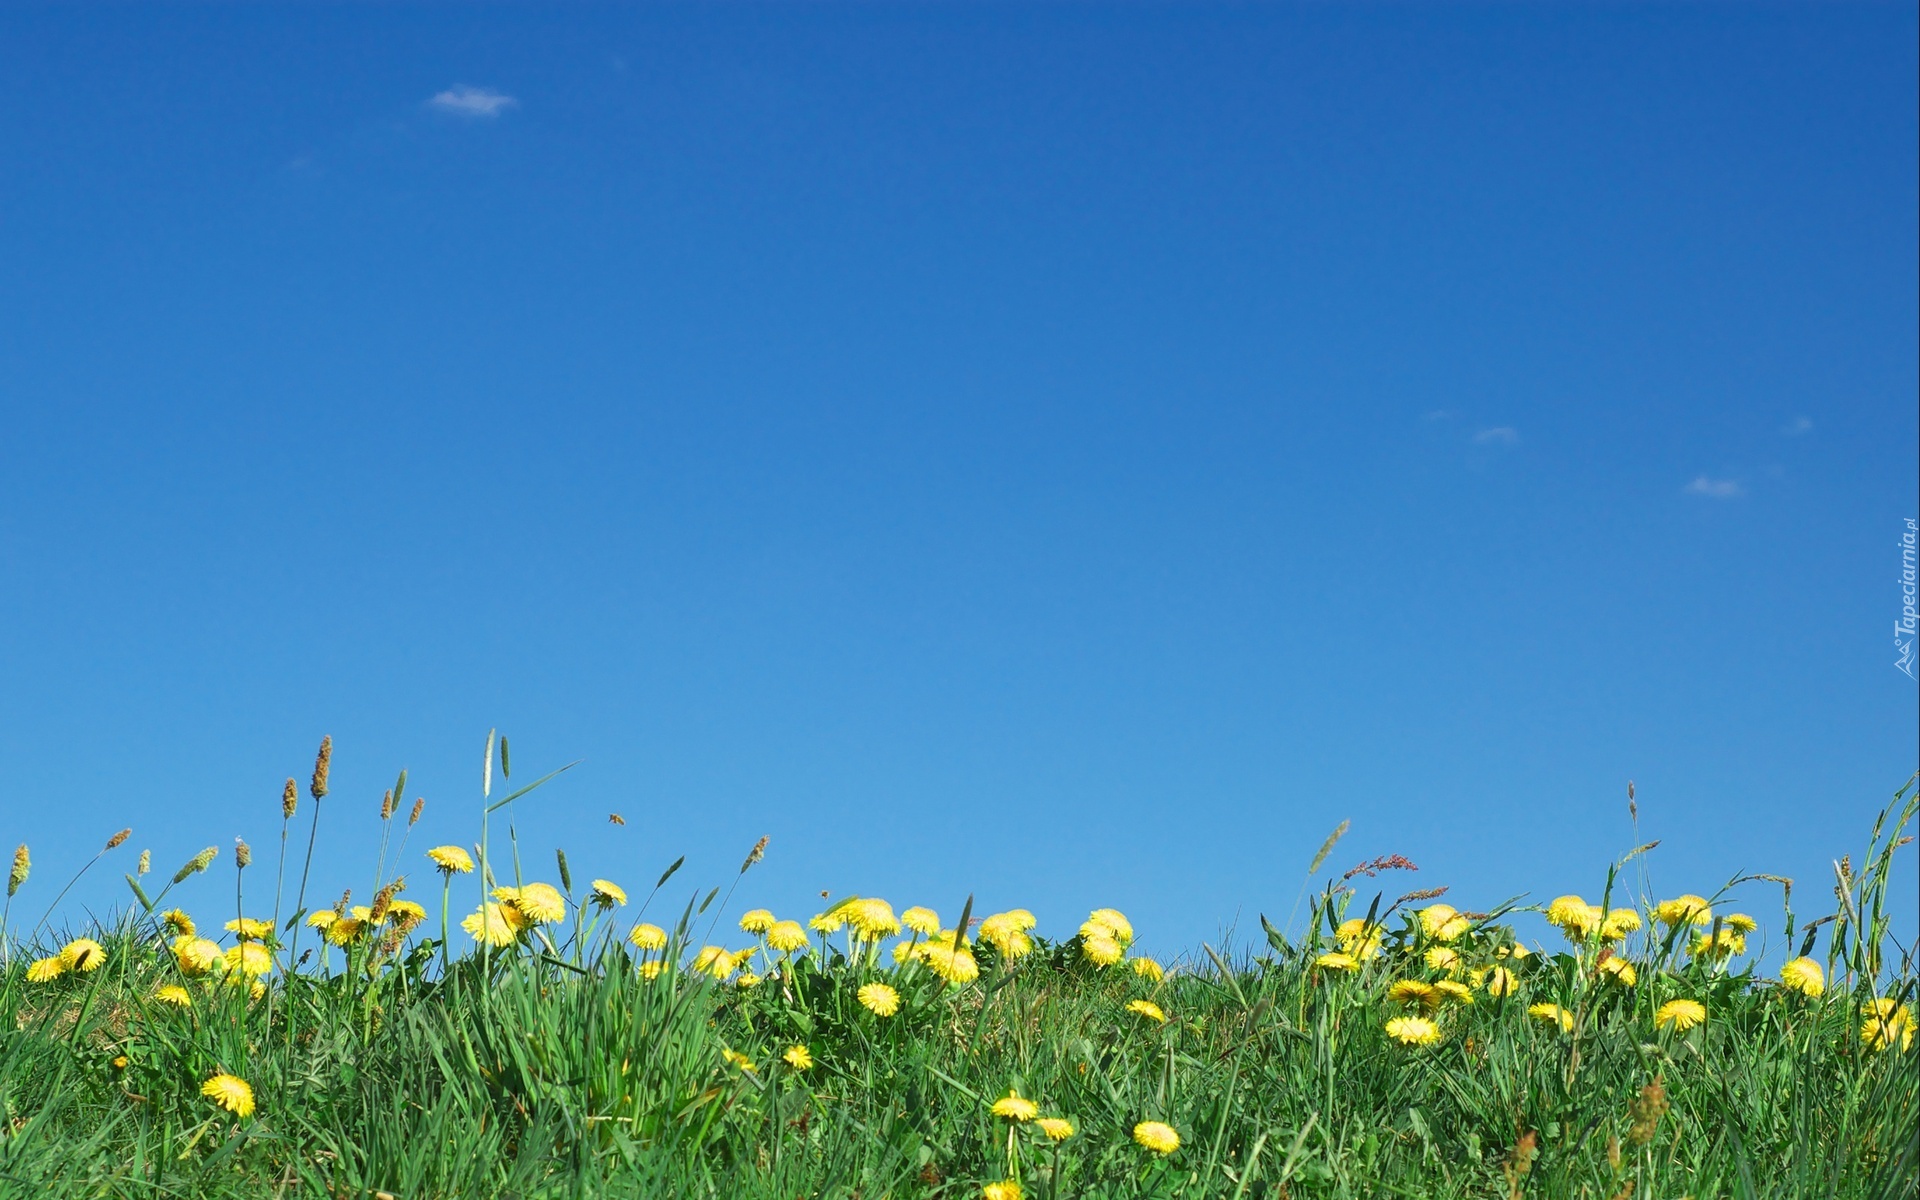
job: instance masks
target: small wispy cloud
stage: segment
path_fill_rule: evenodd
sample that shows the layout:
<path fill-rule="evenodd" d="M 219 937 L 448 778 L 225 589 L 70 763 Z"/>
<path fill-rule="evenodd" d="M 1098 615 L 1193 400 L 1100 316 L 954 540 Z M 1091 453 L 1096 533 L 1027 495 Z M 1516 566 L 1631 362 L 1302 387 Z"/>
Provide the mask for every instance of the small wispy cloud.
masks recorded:
<path fill-rule="evenodd" d="M 1705 496 L 1716 499 L 1729 499 L 1744 495 L 1744 489 L 1737 481 L 1729 479 L 1714 479 L 1704 475 L 1699 475 L 1684 488 L 1685 493 Z"/>
<path fill-rule="evenodd" d="M 1438 409 L 1429 411 L 1424 414 L 1424 419 L 1429 422 L 1437 422 L 1455 418 L 1458 414 L 1452 410 Z"/>
<path fill-rule="evenodd" d="M 1494 427 L 1481 430 L 1473 436 L 1474 443 L 1481 445 L 1513 446 L 1519 444 L 1520 436 L 1516 430 L 1510 427 Z"/>
<path fill-rule="evenodd" d="M 1813 423 L 1810 419 L 1799 415 L 1781 429 L 1781 433 L 1786 436 L 1800 436 L 1809 432 L 1813 427 Z"/>
<path fill-rule="evenodd" d="M 428 102 L 430 106 L 440 111 L 465 117 L 484 118 L 497 118 L 504 110 L 518 105 L 517 99 L 504 93 L 485 88 L 457 85 L 434 95 Z"/>

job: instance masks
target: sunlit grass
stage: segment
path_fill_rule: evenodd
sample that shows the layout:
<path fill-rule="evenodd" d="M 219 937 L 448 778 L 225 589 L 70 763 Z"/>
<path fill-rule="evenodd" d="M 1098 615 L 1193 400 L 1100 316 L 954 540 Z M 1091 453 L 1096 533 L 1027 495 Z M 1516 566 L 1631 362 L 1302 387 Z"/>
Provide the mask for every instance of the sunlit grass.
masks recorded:
<path fill-rule="evenodd" d="M 0 1195 L 207 1196 L 1322 1197 L 1912 1196 L 1920 1152 L 1920 1051 L 1914 1047 L 1914 961 L 1889 935 L 1888 875 L 1917 809 L 1913 780 L 1894 797 L 1855 869 L 1800 892 L 1833 897 L 1834 912 L 1804 922 L 1784 881 L 1753 877 L 1782 897 L 1791 958 L 1763 977 L 1746 942 L 1756 923 L 1721 893 L 1651 895 L 1635 854 L 1596 873 L 1596 889 L 1539 905 L 1561 941 L 1531 950 L 1514 937 L 1512 903 L 1479 913 L 1419 892 L 1392 902 L 1368 885 L 1398 863 L 1378 859 L 1320 887 L 1293 937 L 1270 925 L 1258 947 L 1200 947 L 1180 965 L 1139 956 L 1127 917 L 1101 908 L 1053 939 L 1033 913 L 844 897 L 817 914 L 723 913 L 766 847 L 757 844 L 733 879 L 660 915 L 680 863 L 654 881 L 574 880 L 564 855 L 538 873 L 521 862 L 511 809 L 534 786 L 496 798 L 492 772 L 509 764 L 491 740 L 475 846 L 411 847 L 401 780 L 382 807 L 384 832 L 366 897 L 312 904 L 297 818 L 318 819 L 328 763 L 316 769 L 304 813 L 291 786 L 271 893 L 255 899 L 253 850 L 202 852 L 169 878 L 133 870 L 127 914 L 69 937 L 8 929 L 0 1054 Z M 188 913 L 168 902 L 171 888 L 226 863 L 235 873 L 231 908 Z M 23 847 L 9 881 L 8 909 L 35 869 Z"/>

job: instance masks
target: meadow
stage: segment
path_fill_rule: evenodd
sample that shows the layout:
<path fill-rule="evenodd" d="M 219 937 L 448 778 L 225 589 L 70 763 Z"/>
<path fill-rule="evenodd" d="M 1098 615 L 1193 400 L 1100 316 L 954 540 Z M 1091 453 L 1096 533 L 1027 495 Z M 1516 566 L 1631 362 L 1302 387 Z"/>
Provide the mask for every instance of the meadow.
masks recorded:
<path fill-rule="evenodd" d="M 1914 1044 L 1915 962 L 1892 935 L 1889 877 L 1920 803 L 1910 779 L 1834 879 L 1800 884 L 1754 875 L 1695 892 L 1653 890 L 1644 846 L 1596 869 L 1580 894 L 1476 910 L 1443 889 L 1395 895 L 1405 860 L 1384 857 L 1338 872 L 1338 830 L 1312 858 L 1298 925 L 1267 921 L 1252 945 L 1200 946 L 1176 962 L 1143 957 L 1124 913 L 975 912 L 971 897 L 836 897 L 811 914 L 737 909 L 765 841 L 726 879 L 687 892 L 676 861 L 641 880 L 576 879 L 565 858 L 522 854 L 528 796 L 554 776 L 508 791 L 506 743 L 490 739 L 472 845 L 413 846 L 404 774 L 381 803 L 384 834 L 363 880 L 319 882 L 305 864 L 330 807 L 328 745 L 304 788 L 287 781 L 279 846 L 210 848 L 169 872 L 118 833 L 82 872 L 115 855 L 126 860 L 128 907 L 79 931 L 14 926 L 59 901 L 24 845 L 9 876 L 0 1052 L 0 1195 L 27 1197 L 985 1197 L 1554 1197 L 1629 1200 L 1703 1197 L 1913 1197 L 1920 1172 L 1920 1052 Z M 1779 905 L 1786 954 L 1760 954 L 1753 897 Z M 184 912 L 173 889 L 230 873 L 230 899 Z M 1537 911 L 1556 933 L 1534 946 L 1516 936 L 1515 919 Z"/>

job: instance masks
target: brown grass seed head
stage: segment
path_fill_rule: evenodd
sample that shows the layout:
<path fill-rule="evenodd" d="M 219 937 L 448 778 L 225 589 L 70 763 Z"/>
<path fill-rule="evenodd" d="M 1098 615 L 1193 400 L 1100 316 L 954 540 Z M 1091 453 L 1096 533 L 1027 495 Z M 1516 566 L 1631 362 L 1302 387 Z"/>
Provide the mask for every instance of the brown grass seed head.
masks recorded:
<path fill-rule="evenodd" d="M 129 839 L 131 832 L 130 827 L 121 830 L 111 837 L 107 842 L 104 849 L 110 851 L 125 843 Z"/>
<path fill-rule="evenodd" d="M 18 846 L 14 854 L 9 878 L 7 894 L 11 898 L 28 878 L 30 873 L 30 857 L 27 844 L 23 843 Z"/>
<path fill-rule="evenodd" d="M 237 867 L 243 870 L 251 864 L 252 854 L 250 846 L 242 838 L 236 837 L 235 855 Z"/>
<path fill-rule="evenodd" d="M 332 749 L 331 738 L 329 734 L 323 738 L 318 752 L 309 790 L 313 798 L 318 801 L 328 793 L 328 782 Z"/>
<path fill-rule="evenodd" d="M 298 790 L 296 781 L 289 776 L 284 787 L 281 800 L 283 817 L 283 821 L 290 821 L 294 816 L 297 809 L 297 802 Z"/>
<path fill-rule="evenodd" d="M 424 810 L 424 797 L 417 797 L 412 807 L 407 823 L 409 827 L 416 825 Z"/>

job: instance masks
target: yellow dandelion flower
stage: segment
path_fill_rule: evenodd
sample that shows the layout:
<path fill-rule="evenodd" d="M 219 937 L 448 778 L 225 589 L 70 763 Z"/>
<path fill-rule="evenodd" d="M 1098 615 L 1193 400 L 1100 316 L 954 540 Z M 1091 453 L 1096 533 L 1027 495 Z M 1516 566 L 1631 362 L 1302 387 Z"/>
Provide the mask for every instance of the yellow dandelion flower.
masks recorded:
<path fill-rule="evenodd" d="M 1330 952 L 1319 955 L 1315 960 L 1315 965 L 1324 969 L 1336 971 L 1349 972 L 1357 970 L 1359 966 L 1358 961 L 1352 956 L 1344 952 Z"/>
<path fill-rule="evenodd" d="M 1567 895 L 1556 898 L 1549 906 L 1545 915 L 1548 922 L 1559 928 L 1571 941 L 1582 941 L 1599 930 L 1602 920 L 1600 909 L 1588 904 L 1579 895 Z"/>
<path fill-rule="evenodd" d="M 1471 921 L 1446 904 L 1436 904 L 1421 910 L 1417 913 L 1423 932 L 1429 937 L 1442 942 L 1450 942 L 1465 934 L 1471 927 Z"/>
<path fill-rule="evenodd" d="M 160 919 L 169 932 L 177 936 L 192 936 L 197 932 L 195 924 L 191 917 L 182 910 L 175 908 L 163 913 Z"/>
<path fill-rule="evenodd" d="M 797 922 L 790 920 L 776 922 L 768 931 L 766 937 L 767 943 L 773 950 L 784 953 L 791 953 L 805 948 L 810 943 L 806 932 Z"/>
<path fill-rule="evenodd" d="M 272 922 L 253 918 L 238 918 L 225 923 L 225 929 L 238 935 L 241 940 L 259 940 L 269 936 L 275 931 Z"/>
<path fill-rule="evenodd" d="M 1485 988 L 1494 997 L 1504 997 L 1512 994 L 1518 987 L 1518 977 L 1510 970 L 1504 967 L 1495 967 L 1485 974 Z"/>
<path fill-rule="evenodd" d="M 1010 1090 L 1008 1094 L 992 1103 L 990 1110 L 993 1115 L 1007 1120 L 1024 1123 L 1034 1120 L 1038 1115 L 1038 1106 L 1032 1101 L 1019 1095 L 1018 1090 Z"/>
<path fill-rule="evenodd" d="M 1131 968 L 1136 975 L 1151 982 L 1159 982 L 1164 979 L 1165 971 L 1157 961 L 1149 957 L 1140 957 L 1131 960 Z"/>
<path fill-rule="evenodd" d="M 750 989 L 758 986 L 762 981 L 761 976 L 750 971 L 738 975 L 734 981 L 735 986 L 742 989 Z"/>
<path fill-rule="evenodd" d="M 764 934 L 777 923 L 775 916 L 769 909 L 754 909 L 743 914 L 738 923 L 738 927 L 744 932 L 755 934 Z"/>
<path fill-rule="evenodd" d="M 1601 959 L 1596 968 L 1598 973 L 1618 985 L 1630 987 L 1637 983 L 1637 971 L 1631 962 L 1617 954 Z"/>
<path fill-rule="evenodd" d="M 1524 946 L 1516 943 L 1508 946 L 1503 946 L 1496 951 L 1496 957 L 1502 959 L 1512 958 L 1516 960 L 1523 960 L 1531 955 L 1531 951 Z"/>
<path fill-rule="evenodd" d="M 1336 929 L 1335 937 L 1342 951 L 1357 960 L 1369 959 L 1378 954 L 1385 932 L 1377 925 L 1370 925 L 1362 918 L 1352 918 L 1342 922 Z"/>
<path fill-rule="evenodd" d="M 1474 1003 L 1471 989 L 1465 985 L 1453 980 L 1440 980 L 1433 985 L 1436 995 L 1444 1000 L 1460 1004 L 1470 1004 Z"/>
<path fill-rule="evenodd" d="M 1433 986 L 1421 981 L 1408 979 L 1397 981 L 1389 987 L 1387 994 L 1389 1000 L 1403 1004 L 1416 1005 L 1428 1010 L 1438 1005 L 1438 994 Z"/>
<path fill-rule="evenodd" d="M 638 966 L 639 973 L 643 979 L 650 981 L 656 980 L 664 973 L 665 962 L 656 959 L 643 962 Z"/>
<path fill-rule="evenodd" d="M 340 916 L 331 909 L 323 909 L 311 913 L 304 922 L 307 926 L 324 930 L 332 925 Z"/>
<path fill-rule="evenodd" d="M 1031 952 L 1033 948 L 1033 941 L 1025 930 L 1032 927 L 1023 924 L 1021 918 L 1027 914 L 1016 912 L 994 914 L 983 921 L 979 929 L 980 940 L 995 946 L 1006 959 L 1015 960 Z"/>
<path fill-rule="evenodd" d="M 907 909 L 900 914 L 901 923 L 906 928 L 922 936 L 930 936 L 939 932 L 941 927 L 937 913 L 933 910 L 919 905 Z"/>
<path fill-rule="evenodd" d="M 1144 1149 L 1159 1155 L 1169 1155 L 1178 1149 L 1182 1142 L 1178 1134 L 1170 1125 L 1155 1121 L 1137 1123 L 1132 1132 L 1133 1140 Z"/>
<path fill-rule="evenodd" d="M 217 943 L 205 938 L 183 936 L 174 940 L 171 949 L 180 968 L 188 974 L 200 974 L 212 969 L 218 963 L 222 961 L 223 953 Z"/>
<path fill-rule="evenodd" d="M 725 1061 L 744 1073 L 756 1073 L 756 1067 L 748 1056 L 732 1049 L 723 1049 L 722 1054 Z"/>
<path fill-rule="evenodd" d="M 549 884 L 537 882 L 515 888 L 501 887 L 494 890 L 494 898 L 510 905 L 534 924 L 555 924 L 565 919 L 567 911 L 565 899 L 556 888 Z"/>
<path fill-rule="evenodd" d="M 156 990 L 151 997 L 157 1003 L 184 1008 L 192 1006 L 192 998 L 185 988 L 178 985 L 165 985 Z"/>
<path fill-rule="evenodd" d="M 1629 907 L 1611 910 L 1601 921 L 1599 932 L 1603 941 L 1612 942 L 1623 940 L 1628 934 L 1642 929 L 1642 922 L 1638 913 Z"/>
<path fill-rule="evenodd" d="M 879 1017 L 884 1018 L 894 1015 L 900 1007 L 900 998 L 898 992 L 887 983 L 868 983 L 857 990 L 857 999 L 861 1005 Z"/>
<path fill-rule="evenodd" d="M 666 933 L 661 927 L 648 923 L 639 923 L 628 934 L 628 941 L 641 950 L 653 951 L 665 948 L 668 940 Z"/>
<path fill-rule="evenodd" d="M 1076 1130 L 1068 1119 L 1056 1117 L 1042 1117 L 1034 1122 L 1035 1127 L 1052 1142 L 1060 1142 L 1072 1137 Z"/>
<path fill-rule="evenodd" d="M 1536 1003 L 1528 1007 L 1527 1012 L 1529 1016 L 1544 1023 L 1557 1025 L 1562 1033 L 1571 1033 L 1575 1025 L 1574 1014 L 1561 1006 L 1553 1003 Z"/>
<path fill-rule="evenodd" d="M 401 933 L 407 933 L 425 921 L 427 912 L 421 904 L 406 900 L 394 900 L 389 906 L 386 919 Z"/>
<path fill-rule="evenodd" d="M 1452 972 L 1458 969 L 1461 961 L 1459 953 L 1450 947 L 1432 947 L 1423 954 L 1424 961 L 1430 969 Z"/>
<path fill-rule="evenodd" d="M 114 1057 L 111 1061 L 111 1066 L 117 1071 L 126 1069 L 130 1064 L 130 1058 L 123 1054 Z"/>
<path fill-rule="evenodd" d="M 735 956 L 722 947 L 709 945 L 702 947 L 696 954 L 691 965 L 694 971 L 706 973 L 717 980 L 723 980 L 734 972 L 740 964 L 736 962 Z"/>
<path fill-rule="evenodd" d="M 215 1105 L 242 1118 L 251 1116 L 255 1108 L 254 1092 L 245 1080 L 231 1074 L 221 1073 L 210 1078 L 201 1086 L 201 1094 L 213 1101 Z"/>
<path fill-rule="evenodd" d="M 1021 1184 L 1015 1178 L 986 1183 L 982 1190 L 982 1200 L 1023 1200 L 1024 1194 Z"/>
<path fill-rule="evenodd" d="M 830 934 L 838 931 L 846 925 L 845 915 L 838 908 L 814 915 L 808 922 L 808 928 L 818 933 Z"/>
<path fill-rule="evenodd" d="M 811 1068 L 814 1064 L 814 1060 L 807 1046 L 800 1044 L 796 1044 L 789 1047 L 782 1055 L 782 1059 L 794 1069 L 803 1071 Z"/>
<path fill-rule="evenodd" d="M 35 960 L 27 969 L 26 976 L 29 982 L 40 983 L 50 982 L 64 974 L 67 969 L 59 956 L 55 955 Z"/>
<path fill-rule="evenodd" d="M 1715 933 L 1696 935 L 1689 944 L 1689 953 L 1696 958 L 1719 959 L 1746 954 L 1747 945 L 1744 933 L 1734 929 L 1723 927 Z"/>
<path fill-rule="evenodd" d="M 1823 994 L 1825 986 L 1824 973 L 1820 964 L 1811 958 L 1803 956 L 1784 964 L 1781 971 L 1781 985 L 1809 997 L 1818 997 Z"/>
<path fill-rule="evenodd" d="M 1690 924 L 1703 927 L 1711 923 L 1712 911 L 1710 903 L 1703 897 L 1693 894 L 1685 894 L 1673 899 L 1660 902 L 1655 908 L 1655 915 L 1660 922 L 1669 927 Z"/>
<path fill-rule="evenodd" d="M 368 919 L 360 916 L 350 916 L 337 919 L 326 926 L 324 935 L 327 942 L 337 946 L 346 946 L 361 938 L 368 929 Z M 470 916 L 469 921 L 475 919 Z"/>
<path fill-rule="evenodd" d="M 67 970 L 83 973 L 93 971 L 105 963 L 105 951 L 99 942 L 89 938 L 79 938 L 67 943 L 60 952 L 59 959 Z"/>
<path fill-rule="evenodd" d="M 1107 930 L 1110 937 L 1124 946 L 1129 945 L 1134 939 L 1134 930 L 1127 918 L 1117 910 L 1110 908 L 1101 908 L 1090 913 L 1087 924 L 1082 926 L 1081 932 L 1084 936 L 1087 932 L 1087 926 L 1091 925 Z"/>
<path fill-rule="evenodd" d="M 461 925 L 477 942 L 496 948 L 507 946 L 517 940 L 522 927 L 509 913 L 515 911 L 504 905 L 488 901 L 481 909 L 463 919 Z M 332 940 L 333 930 L 328 929 L 329 940 Z M 347 924 L 343 921 L 335 924 Z"/>
<path fill-rule="evenodd" d="M 1911 1012 L 1905 1005 L 1897 1005 L 1892 998 L 1880 998 L 1861 1006 L 1862 1021 L 1860 1032 L 1862 1042 L 1869 1050 L 1882 1051 L 1890 1049 L 1897 1043 L 1903 1052 L 1911 1047 L 1915 1034 L 1915 1021 Z"/>
<path fill-rule="evenodd" d="M 256 977 L 268 974 L 273 968 L 273 957 L 266 947 L 256 942 L 244 942 L 224 952 L 223 959 L 225 970 L 230 973 L 238 973 L 247 977 Z"/>
<path fill-rule="evenodd" d="M 455 873 L 470 873 L 474 868 L 474 862 L 466 850 L 456 845 L 443 845 L 427 850 L 426 854 L 439 870 L 448 875 Z"/>
<path fill-rule="evenodd" d="M 1087 960 L 1101 967 L 1109 967 L 1121 961 L 1124 956 L 1124 948 L 1121 943 L 1106 933 L 1104 927 L 1095 927 L 1095 932 L 1090 936 L 1082 936 L 1082 953 Z"/>
<path fill-rule="evenodd" d="M 863 898 L 850 901 L 846 906 L 845 919 L 859 941 L 877 941 L 898 933 L 901 926 L 890 905 L 885 900 L 877 898 Z"/>
<path fill-rule="evenodd" d="M 965 948 L 948 945 L 928 944 L 920 950 L 919 957 L 934 973 L 950 984 L 958 985 L 970 982 L 978 977 L 978 964 L 971 952 Z"/>
<path fill-rule="evenodd" d="M 609 880 L 601 879 L 593 879 L 590 885 L 590 894 L 592 901 L 605 910 L 615 906 L 625 906 L 629 901 L 623 888 Z"/>
<path fill-rule="evenodd" d="M 1390 1019 L 1385 1024 L 1385 1032 L 1396 1041 L 1404 1045 L 1427 1046 L 1438 1042 L 1441 1038 L 1439 1027 L 1429 1018 L 1414 1016 L 1402 1016 Z"/>
<path fill-rule="evenodd" d="M 1689 999 L 1674 999 L 1663 1004 L 1656 1010 L 1655 1023 L 1657 1028 L 1672 1027 L 1677 1031 L 1683 1032 L 1701 1024 L 1706 1020 L 1707 1014 L 1705 1007 L 1699 1002 Z"/>
<path fill-rule="evenodd" d="M 1164 1024 L 1167 1018 L 1163 1010 L 1156 1004 L 1150 1001 L 1142 1000 L 1132 1000 L 1125 1005 L 1126 1010 L 1158 1023 Z"/>

